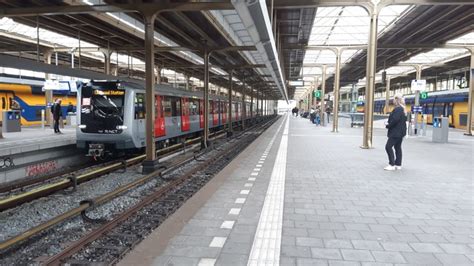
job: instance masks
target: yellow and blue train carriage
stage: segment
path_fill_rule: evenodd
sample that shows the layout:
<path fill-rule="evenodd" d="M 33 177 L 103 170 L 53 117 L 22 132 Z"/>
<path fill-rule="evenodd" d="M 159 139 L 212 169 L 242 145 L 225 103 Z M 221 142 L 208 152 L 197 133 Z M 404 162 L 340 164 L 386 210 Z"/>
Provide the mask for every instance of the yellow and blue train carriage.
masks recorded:
<path fill-rule="evenodd" d="M 28 81 L 21 79 L 22 84 L 8 83 L 4 83 L 0 82 L 0 112 L 7 110 L 11 110 L 13 100 L 17 101 L 20 105 L 21 109 L 21 122 L 22 126 L 37 125 L 41 124 L 41 110 L 45 110 L 46 106 L 46 102 L 45 93 L 42 86 L 40 84 L 44 82 L 35 80 Z M 76 92 L 69 90 L 55 90 L 53 93 L 53 99 L 58 98 L 62 99 L 62 103 L 63 115 L 66 116 L 67 105 L 71 102 L 73 106 L 76 106 Z M 2 118 L 2 115 L 0 115 L 0 122 Z"/>
<path fill-rule="evenodd" d="M 427 120 L 427 124 L 432 124 L 433 118 L 443 116 L 448 118 L 451 127 L 462 129 L 465 129 L 467 124 L 468 100 L 468 89 L 460 89 L 455 90 L 432 92 L 428 92 L 428 97 L 425 99 L 420 99 L 420 104 L 423 108 L 423 113 Z M 375 100 L 374 107 L 374 113 L 378 113 L 383 114 L 385 106 L 385 99 L 380 98 Z M 410 112 L 415 101 L 415 95 L 405 95 L 406 109 Z M 364 112 L 364 103 L 360 101 L 357 105 L 357 112 Z M 391 98 L 389 104 L 389 113 L 393 108 L 393 98 Z M 419 119 L 421 123 L 421 115 Z"/>

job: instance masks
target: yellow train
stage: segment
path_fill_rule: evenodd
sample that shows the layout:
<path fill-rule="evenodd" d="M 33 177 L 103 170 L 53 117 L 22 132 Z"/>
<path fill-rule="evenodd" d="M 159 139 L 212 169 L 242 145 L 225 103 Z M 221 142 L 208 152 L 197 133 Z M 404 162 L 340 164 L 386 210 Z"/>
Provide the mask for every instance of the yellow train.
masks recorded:
<path fill-rule="evenodd" d="M 38 125 L 41 123 L 41 110 L 44 110 L 46 106 L 45 94 L 42 85 L 45 81 L 35 80 L 30 80 L 11 78 L 0 78 L 0 114 L 5 110 L 11 110 L 12 106 L 14 100 L 20 104 L 21 110 L 21 123 L 23 126 Z M 66 111 L 69 103 L 76 107 L 76 90 L 71 88 L 68 90 L 61 90 L 53 91 L 53 98 L 58 98 L 62 99 L 62 103 L 63 115 L 66 116 Z M 0 122 L 2 119 L 2 115 L 0 115 Z"/>
<path fill-rule="evenodd" d="M 448 118 L 451 127 L 462 129 L 466 129 L 468 108 L 468 93 L 469 89 L 459 89 L 457 90 L 442 91 L 432 92 L 428 92 L 428 97 L 425 99 L 420 99 L 420 104 L 423 108 L 423 116 L 426 116 L 428 124 L 432 124 L 433 117 L 438 117 L 443 116 Z M 374 113 L 384 114 L 385 100 L 380 98 L 375 100 Z M 414 105 L 415 95 L 411 94 L 405 96 L 406 107 L 408 112 L 412 111 L 412 106 Z M 357 112 L 364 112 L 364 103 L 360 101 L 357 105 Z M 389 111 L 393 110 L 392 97 L 390 100 Z M 422 118 L 419 116 L 420 123 Z"/>

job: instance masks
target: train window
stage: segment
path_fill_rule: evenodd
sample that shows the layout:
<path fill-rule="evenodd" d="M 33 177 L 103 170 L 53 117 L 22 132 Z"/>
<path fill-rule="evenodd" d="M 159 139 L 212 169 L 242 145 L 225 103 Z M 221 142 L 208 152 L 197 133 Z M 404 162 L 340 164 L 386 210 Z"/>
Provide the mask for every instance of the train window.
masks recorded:
<path fill-rule="evenodd" d="M 145 117 L 146 110 L 145 107 L 145 94 L 141 93 L 137 93 L 135 97 L 134 107 L 135 107 L 134 115 L 134 119 L 144 119 Z"/>
<path fill-rule="evenodd" d="M 180 98 L 176 97 L 170 97 L 171 111 L 171 116 L 181 116 L 181 111 Z"/>
<path fill-rule="evenodd" d="M 189 99 L 189 105 L 190 115 L 198 115 L 199 113 L 199 100 L 197 99 Z"/>
<path fill-rule="evenodd" d="M 164 116 L 167 117 L 168 117 L 172 116 L 172 112 L 170 98 L 170 97 L 165 96 L 167 97 L 163 97 L 162 103 L 164 112 Z"/>
<path fill-rule="evenodd" d="M 9 105 L 8 106 L 10 106 L 10 109 L 13 103 L 13 98 L 10 97 L 9 100 Z M 8 108 L 9 107 L 7 107 L 7 108 Z"/>
<path fill-rule="evenodd" d="M 5 97 L 2 97 L 2 109 L 6 109 L 6 101 Z"/>

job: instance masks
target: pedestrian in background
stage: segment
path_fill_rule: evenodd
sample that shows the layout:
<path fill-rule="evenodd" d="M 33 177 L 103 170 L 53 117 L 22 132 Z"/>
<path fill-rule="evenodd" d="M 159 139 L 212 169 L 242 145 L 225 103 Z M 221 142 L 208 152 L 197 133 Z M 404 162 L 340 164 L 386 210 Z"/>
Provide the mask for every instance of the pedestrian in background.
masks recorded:
<path fill-rule="evenodd" d="M 388 156 L 389 161 L 389 165 L 384 168 L 384 170 L 390 171 L 402 169 L 402 144 L 403 138 L 406 134 L 406 124 L 407 118 L 405 108 L 405 104 L 404 100 L 402 96 L 396 95 L 394 98 L 394 103 L 395 107 L 390 114 L 386 127 L 388 130 L 387 134 L 388 138 L 385 148 Z M 395 156 L 393 150 L 393 149 L 395 149 Z"/>
<path fill-rule="evenodd" d="M 54 126 L 54 132 L 60 134 L 61 134 L 61 131 L 59 129 L 59 121 L 62 116 L 61 101 L 62 100 L 57 98 L 55 101 L 55 102 L 51 108 L 52 114 L 53 114 Z"/>

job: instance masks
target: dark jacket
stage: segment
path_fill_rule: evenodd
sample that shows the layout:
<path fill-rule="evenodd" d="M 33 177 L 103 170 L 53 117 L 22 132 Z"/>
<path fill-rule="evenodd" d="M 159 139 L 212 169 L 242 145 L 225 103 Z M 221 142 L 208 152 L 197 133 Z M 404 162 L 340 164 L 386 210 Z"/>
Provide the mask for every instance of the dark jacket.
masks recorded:
<path fill-rule="evenodd" d="M 62 109 L 60 104 L 59 103 L 55 103 L 52 107 L 53 119 L 58 120 L 62 115 Z"/>
<path fill-rule="evenodd" d="M 388 130 L 387 136 L 390 137 L 397 138 L 401 138 L 405 136 L 406 134 L 406 129 L 407 131 L 406 124 L 407 118 L 404 111 L 403 107 L 398 106 L 391 112 L 386 127 Z"/>

